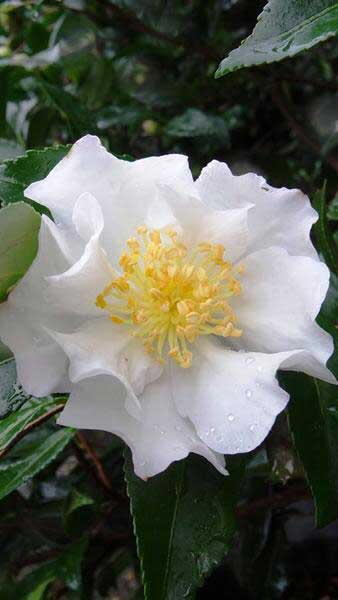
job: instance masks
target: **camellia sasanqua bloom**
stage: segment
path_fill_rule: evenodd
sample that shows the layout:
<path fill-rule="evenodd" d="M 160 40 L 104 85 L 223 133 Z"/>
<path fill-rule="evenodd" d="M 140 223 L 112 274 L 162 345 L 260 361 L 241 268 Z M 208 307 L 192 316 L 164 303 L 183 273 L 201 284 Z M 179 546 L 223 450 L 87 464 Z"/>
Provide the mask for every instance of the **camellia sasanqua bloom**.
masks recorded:
<path fill-rule="evenodd" d="M 287 405 L 288 394 L 277 385 L 277 369 L 299 370 L 332 383 L 336 381 L 325 365 L 333 350 L 332 338 L 314 322 L 328 288 L 329 272 L 318 256 L 310 240 L 310 228 L 318 217 L 306 196 L 298 190 L 275 189 L 254 173 L 235 177 L 224 163 L 212 161 L 194 182 L 185 156 L 173 154 L 127 162 L 112 156 L 93 135 L 80 139 L 44 180 L 33 183 L 25 191 L 26 197 L 50 209 L 53 219 L 42 216 L 38 254 L 29 270 L 0 307 L 0 336 L 15 355 L 19 382 L 27 393 L 40 397 L 57 392 L 71 394 L 58 422 L 63 425 L 109 431 L 121 437 L 132 449 L 135 472 L 144 479 L 162 471 L 171 463 L 194 451 L 209 460 L 218 470 L 225 473 L 224 455 L 252 450 L 263 441 L 278 414 Z"/>

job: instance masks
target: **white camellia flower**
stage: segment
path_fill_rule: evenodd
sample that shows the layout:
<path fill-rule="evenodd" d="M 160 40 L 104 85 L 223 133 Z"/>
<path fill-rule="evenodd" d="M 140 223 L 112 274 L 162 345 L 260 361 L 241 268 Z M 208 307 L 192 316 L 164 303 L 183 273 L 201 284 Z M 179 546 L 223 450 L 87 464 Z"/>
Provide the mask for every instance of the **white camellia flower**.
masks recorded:
<path fill-rule="evenodd" d="M 278 369 L 300 370 L 334 384 L 335 380 L 325 365 L 333 350 L 331 337 L 314 322 L 328 288 L 329 274 L 310 241 L 309 232 L 318 215 L 301 191 L 271 188 L 262 177 L 252 174 L 233 176 L 226 164 L 212 161 L 194 182 L 185 156 L 175 154 L 126 162 L 108 153 L 95 136 L 84 136 L 44 180 L 33 183 L 25 191 L 26 197 L 49 208 L 55 221 L 43 215 L 37 259 L 0 308 L 0 335 L 15 355 L 19 380 L 25 391 L 38 397 L 57 392 L 70 392 L 69 399 L 59 419 L 59 424 L 110 431 L 121 437 L 132 449 L 135 471 L 142 478 L 150 477 L 191 452 L 199 453 L 225 474 L 224 455 L 252 450 L 263 441 L 278 414 L 287 405 L 288 394 L 279 387 L 275 374 Z"/>

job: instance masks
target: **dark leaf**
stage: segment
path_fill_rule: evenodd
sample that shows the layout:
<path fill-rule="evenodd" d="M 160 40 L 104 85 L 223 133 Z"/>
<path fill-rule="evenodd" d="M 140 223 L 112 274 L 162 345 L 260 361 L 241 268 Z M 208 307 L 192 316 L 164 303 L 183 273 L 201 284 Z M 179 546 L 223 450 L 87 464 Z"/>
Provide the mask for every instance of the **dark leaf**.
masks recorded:
<path fill-rule="evenodd" d="M 336 35 L 338 31 L 338 3 L 334 0 L 269 0 L 261 14 L 258 18 L 258 22 L 251 35 L 243 41 L 241 45 L 230 53 L 221 63 L 216 73 L 216 78 L 228 73 L 244 67 L 274 62 L 293 56 L 303 50 L 309 49 L 316 44 Z"/>
<path fill-rule="evenodd" d="M 141 564 L 146 600 L 176 600 L 180 598 L 194 599 L 196 590 L 210 571 L 223 559 L 229 548 L 236 525 L 234 513 L 238 490 L 244 470 L 245 458 L 237 457 L 230 461 L 229 469 L 231 474 L 228 478 L 220 475 L 213 466 L 199 458 L 192 456 L 185 460 L 173 464 L 163 473 L 145 482 L 135 476 L 129 452 L 125 467 L 127 484 Z"/>

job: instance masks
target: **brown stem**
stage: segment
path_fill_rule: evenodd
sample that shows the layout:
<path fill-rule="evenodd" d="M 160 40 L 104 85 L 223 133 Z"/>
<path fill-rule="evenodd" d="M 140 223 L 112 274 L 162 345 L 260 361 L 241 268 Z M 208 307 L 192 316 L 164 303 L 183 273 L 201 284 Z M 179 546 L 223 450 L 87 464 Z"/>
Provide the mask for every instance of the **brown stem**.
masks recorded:
<path fill-rule="evenodd" d="M 176 38 L 155 29 L 139 20 L 138 17 L 129 11 L 116 5 L 110 4 L 108 6 L 106 0 L 98 0 L 109 16 L 111 18 L 115 20 L 117 19 L 126 25 L 131 29 L 137 32 L 147 34 L 154 38 L 180 48 L 187 48 L 190 50 L 194 50 L 203 55 L 207 58 L 213 60 L 220 60 L 220 58 L 216 52 L 211 48 L 205 45 L 201 45 L 188 42 L 180 38 Z"/>
<path fill-rule="evenodd" d="M 278 84 L 274 84 L 271 89 L 271 97 L 273 102 L 285 119 L 289 126 L 298 138 L 301 141 L 311 150 L 316 154 L 319 154 L 326 163 L 338 173 L 338 159 L 330 155 L 323 155 L 321 147 L 316 141 L 311 138 L 291 113 L 285 101 L 285 96 L 282 89 Z"/>
<path fill-rule="evenodd" d="M 106 473 L 100 459 L 87 439 L 83 433 L 77 432 L 75 438 L 75 442 L 77 446 L 81 452 L 86 461 L 93 467 L 94 473 L 97 480 L 104 489 L 111 494 L 113 490 L 111 482 Z"/>
<path fill-rule="evenodd" d="M 338 83 L 333 81 L 326 81 L 322 80 L 314 79 L 292 75 L 293 74 L 287 75 L 282 74 L 280 80 L 284 81 L 288 81 L 294 83 L 302 85 L 310 85 L 317 89 L 331 90 L 337 93 L 338 89 Z"/>
<path fill-rule="evenodd" d="M 10 450 L 24 437 L 31 431 L 58 413 L 64 408 L 64 404 L 59 404 L 47 413 L 46 413 L 35 420 L 27 424 L 0 452 L 0 459 L 7 455 Z"/>
<path fill-rule="evenodd" d="M 302 483 L 301 485 L 294 485 L 285 488 L 281 491 L 270 496 L 262 498 L 246 504 L 237 507 L 236 512 L 236 516 L 239 518 L 250 518 L 258 511 L 268 509 L 282 508 L 295 501 L 312 498 L 311 493 Z"/>

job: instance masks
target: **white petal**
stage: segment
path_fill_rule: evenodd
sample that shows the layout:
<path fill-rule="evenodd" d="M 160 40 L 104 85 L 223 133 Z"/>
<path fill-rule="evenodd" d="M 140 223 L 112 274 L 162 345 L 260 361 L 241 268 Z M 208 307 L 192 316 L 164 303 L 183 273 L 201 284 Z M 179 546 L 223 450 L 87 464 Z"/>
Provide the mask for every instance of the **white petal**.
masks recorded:
<path fill-rule="evenodd" d="M 25 191 L 25 196 L 49 208 L 57 222 L 71 224 L 73 211 L 76 202 L 80 195 L 86 192 L 91 193 L 101 203 L 110 201 L 112 192 L 120 186 L 121 178 L 128 169 L 128 163 L 120 160 L 109 153 L 102 145 L 97 136 L 87 135 L 76 142 L 68 153 L 51 171 L 45 179 L 32 183 Z"/>
<path fill-rule="evenodd" d="M 44 180 L 32 184 L 24 191 L 27 197 L 47 206 L 51 210 L 56 221 L 72 226 L 72 216 L 75 203 L 81 194 L 88 193 L 95 197 L 101 206 L 105 225 L 102 237 L 102 244 L 110 258 L 116 260 L 124 247 L 127 239 L 137 226 L 144 223 L 149 206 L 155 201 L 158 195 L 157 183 L 169 183 L 173 186 L 180 185 L 188 188 L 194 185 L 186 157 L 174 154 L 148 158 L 130 162 L 118 159 L 107 152 L 95 136 L 85 136 L 74 145 L 69 153 L 49 174 Z"/>
<path fill-rule="evenodd" d="M 166 469 L 172 462 L 185 457 L 191 451 L 198 453 L 206 457 L 220 471 L 224 473 L 224 457 L 213 452 L 199 440 L 191 424 L 180 417 L 173 404 L 167 388 L 168 382 L 161 379 L 147 387 L 142 402 L 144 408 L 142 422 L 135 419 L 124 409 L 125 397 L 125 389 L 121 384 L 107 376 L 98 376 L 76 384 L 67 404 L 59 419 L 59 423 L 80 428 L 99 429 L 117 434 L 131 447 L 136 474 L 144 479 L 154 475 Z"/>
<path fill-rule="evenodd" d="M 87 243 L 93 235 L 99 237 L 104 227 L 104 223 L 102 211 L 100 206 L 96 199 L 89 193 L 83 193 L 77 200 L 74 207 L 72 218 L 76 230 L 80 237 Z"/>
<path fill-rule="evenodd" d="M 95 303 L 97 297 L 109 283 L 114 275 L 109 262 L 95 234 L 87 244 L 83 254 L 77 262 L 66 271 L 60 274 L 45 278 L 48 285 L 45 296 L 50 306 L 59 311 L 63 310 L 65 314 L 73 313 L 79 315 L 88 317 L 95 316 L 101 317 L 103 310 L 97 307 Z"/>
<path fill-rule="evenodd" d="M 164 206 L 167 206 L 167 222 L 162 225 L 177 225 L 187 245 L 193 245 L 203 242 L 220 243 L 225 246 L 225 253 L 228 260 L 235 261 L 246 252 L 248 240 L 248 212 L 253 205 L 248 202 L 240 208 L 221 210 L 215 210 L 211 209 L 201 202 L 198 196 L 193 197 L 184 190 L 176 190 L 167 185 L 159 185 L 162 205 L 158 204 L 158 213 L 165 214 Z M 155 220 L 157 214 L 152 206 L 151 218 Z M 151 222 L 150 215 L 147 222 Z"/>
<path fill-rule="evenodd" d="M 0 305 L 0 338 L 12 351 L 16 360 L 17 376 L 19 381 L 26 393 L 39 397 L 58 392 L 63 393 L 69 391 L 70 383 L 68 377 L 68 359 L 60 347 L 42 330 L 41 321 L 36 313 L 32 313 L 28 310 L 14 308 L 7 302 Z"/>
<path fill-rule="evenodd" d="M 308 198 L 299 190 L 282 188 L 278 189 L 268 185 L 264 178 L 251 173 L 240 176 L 234 176 L 225 163 L 213 161 L 203 169 L 196 183 L 198 191 L 206 205 L 217 209 L 237 208 L 249 201 L 255 204 L 254 208 L 250 210 L 248 222 L 249 234 L 248 251 L 252 252 L 270 246 L 280 246 L 286 249 L 290 254 L 308 256 L 318 259 L 316 251 L 311 242 L 309 235 L 310 229 L 319 216 L 311 206 Z"/>
<path fill-rule="evenodd" d="M 238 320 L 238 326 L 243 330 L 243 334 L 236 342 L 236 347 L 252 351 L 277 352 L 292 350 L 307 350 L 320 363 L 325 364 L 333 350 L 332 338 L 316 324 L 315 319 L 327 292 L 329 281 L 329 271 L 325 265 L 308 257 L 291 256 L 282 248 L 271 248 L 253 253 L 243 261 L 245 271 L 242 278 L 243 289 L 240 295 L 230 300 Z"/>
<path fill-rule="evenodd" d="M 67 375 L 68 361 L 67 357 L 57 344 L 46 334 L 44 327 L 47 323 L 50 327 L 61 328 L 70 324 L 68 320 L 61 318 L 45 300 L 46 287 L 45 276 L 63 270 L 69 266 L 69 258 L 70 248 L 62 235 L 51 220 L 43 216 L 39 236 L 39 247 L 37 256 L 32 265 L 25 275 L 18 283 L 10 294 L 8 299 L 0 308 L 0 337 L 11 350 L 15 356 L 19 380 L 26 392 L 37 396 L 41 396 L 55 392 L 63 392 L 68 389 L 69 383 Z M 72 325 L 77 327 L 77 321 L 72 318 Z"/>
<path fill-rule="evenodd" d="M 30 308 L 34 310 L 39 310 L 44 313 L 49 309 L 44 300 L 44 293 L 46 288 L 45 277 L 65 270 L 70 264 L 69 248 L 62 234 L 52 221 L 47 217 L 43 215 L 40 229 L 38 251 L 37 255 L 31 266 L 24 276 L 18 283 L 13 290 L 10 295 L 9 301 L 12 306 Z"/>
<path fill-rule="evenodd" d="M 73 333 L 65 334 L 50 330 L 50 334 L 62 348 L 69 358 L 70 362 L 69 374 L 71 381 L 76 382 L 86 378 L 104 374 L 116 377 L 124 383 L 128 389 L 132 390 L 133 394 L 138 395 L 142 393 L 145 386 L 161 375 L 162 369 L 161 365 L 145 352 L 141 343 L 130 336 L 126 327 L 112 323 L 108 316 L 100 319 L 94 319 L 85 323 Z"/>
<path fill-rule="evenodd" d="M 194 353 L 193 364 L 188 370 L 175 366 L 172 373 L 172 388 L 177 408 L 183 417 L 188 417 L 193 422 L 200 437 L 213 450 L 227 454 L 246 452 L 252 450 L 262 442 L 270 430 L 278 413 L 284 409 L 288 401 L 288 394 L 280 388 L 275 376 L 278 368 L 289 359 L 292 352 L 273 354 L 266 354 L 255 352 L 237 352 L 229 350 L 213 342 L 206 340 L 198 344 L 198 352 Z"/>

